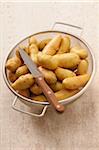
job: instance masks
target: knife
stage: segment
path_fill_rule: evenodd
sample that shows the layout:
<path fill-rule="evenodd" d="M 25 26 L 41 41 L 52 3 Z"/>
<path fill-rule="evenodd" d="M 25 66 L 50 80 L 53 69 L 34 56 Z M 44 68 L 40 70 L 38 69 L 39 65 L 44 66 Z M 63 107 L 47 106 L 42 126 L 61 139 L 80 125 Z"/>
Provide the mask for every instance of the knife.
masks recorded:
<path fill-rule="evenodd" d="M 35 76 L 35 79 L 38 85 L 41 87 L 44 94 L 51 105 L 59 112 L 63 112 L 64 110 L 64 106 L 58 102 L 56 97 L 54 93 L 50 87 L 49 87 L 45 81 L 43 76 L 42 75 L 42 74 L 39 70 L 36 65 L 33 61 L 23 49 L 19 48 L 19 52 L 24 62 L 25 65 L 26 63 L 26 65 L 33 76 L 34 78 Z"/>

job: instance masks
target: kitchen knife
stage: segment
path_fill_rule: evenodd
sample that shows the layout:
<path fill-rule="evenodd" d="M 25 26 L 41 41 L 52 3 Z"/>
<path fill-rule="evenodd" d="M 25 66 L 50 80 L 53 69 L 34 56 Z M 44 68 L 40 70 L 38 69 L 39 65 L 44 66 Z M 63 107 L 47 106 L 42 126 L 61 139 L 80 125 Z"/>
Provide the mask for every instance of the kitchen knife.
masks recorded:
<path fill-rule="evenodd" d="M 37 84 L 41 87 L 44 94 L 51 105 L 59 112 L 63 112 L 64 110 L 64 106 L 58 102 L 56 97 L 54 93 L 51 89 L 47 84 L 45 81 L 43 76 L 42 75 L 42 74 L 39 70 L 36 65 L 28 55 L 23 49 L 19 48 L 19 51 L 22 58 L 24 62 L 33 76 L 34 77 L 35 77 Z"/>

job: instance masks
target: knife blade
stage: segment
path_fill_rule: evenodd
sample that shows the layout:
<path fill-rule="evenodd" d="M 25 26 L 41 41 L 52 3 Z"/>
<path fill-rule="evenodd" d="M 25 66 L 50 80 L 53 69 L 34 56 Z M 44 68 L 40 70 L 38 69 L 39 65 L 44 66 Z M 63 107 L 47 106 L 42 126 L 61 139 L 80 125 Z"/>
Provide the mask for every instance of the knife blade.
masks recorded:
<path fill-rule="evenodd" d="M 19 51 L 22 58 L 24 62 L 28 68 L 31 73 L 32 73 L 34 77 L 38 77 L 42 76 L 41 72 L 39 71 L 36 65 L 29 56 L 23 49 L 19 48 Z"/>
<path fill-rule="evenodd" d="M 33 76 L 33 78 L 34 76 L 37 83 L 42 89 L 43 92 L 50 104 L 52 104 L 53 107 L 59 112 L 63 112 L 64 110 L 64 106 L 58 102 L 56 97 L 54 93 L 50 87 L 48 86 L 43 77 L 41 73 L 38 69 L 36 65 L 28 55 L 23 49 L 19 48 L 19 52 L 24 62 Z"/>

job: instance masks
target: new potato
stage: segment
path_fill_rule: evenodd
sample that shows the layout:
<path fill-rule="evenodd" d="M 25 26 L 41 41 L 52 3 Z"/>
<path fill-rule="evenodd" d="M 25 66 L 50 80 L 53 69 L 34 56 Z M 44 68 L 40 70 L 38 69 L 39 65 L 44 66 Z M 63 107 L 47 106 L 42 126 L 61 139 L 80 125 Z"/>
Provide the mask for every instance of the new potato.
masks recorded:
<path fill-rule="evenodd" d="M 15 72 L 17 68 L 21 66 L 22 65 L 22 61 L 16 56 L 13 57 L 9 59 L 8 60 L 6 64 L 6 68 L 12 72 Z"/>
<path fill-rule="evenodd" d="M 72 96 L 78 92 L 78 90 L 67 90 L 63 89 L 57 92 L 55 92 L 55 95 L 58 101 L 68 98 Z M 35 96 L 31 97 L 31 99 L 42 102 L 46 102 L 47 100 L 47 98 L 43 95 L 38 95 L 40 96 Z"/>
<path fill-rule="evenodd" d="M 41 86 L 40 88 L 37 84 L 34 84 L 30 89 L 31 92 L 36 95 L 40 95 L 42 92 Z"/>
<path fill-rule="evenodd" d="M 40 52 L 39 52 L 37 56 L 38 62 L 41 66 L 47 69 L 51 70 L 55 70 L 58 66 L 58 59 L 54 58 L 54 56 L 44 54 Z"/>
<path fill-rule="evenodd" d="M 70 38 L 68 37 L 63 37 L 61 43 L 59 50 L 58 50 L 57 54 L 61 54 L 67 52 L 71 51 L 70 50 Z"/>
<path fill-rule="evenodd" d="M 61 90 L 63 87 L 61 82 L 57 81 L 55 84 L 51 84 L 50 86 L 53 91 L 55 92 Z"/>
<path fill-rule="evenodd" d="M 19 48 L 23 49 L 28 55 L 29 52 L 29 48 L 23 45 L 20 45 Z M 19 50 L 20 49 L 16 49 L 16 52 L 15 53 L 18 58 L 22 60 Z"/>
<path fill-rule="evenodd" d="M 17 57 L 21 60 L 22 59 L 18 48 L 15 53 Z"/>
<path fill-rule="evenodd" d="M 63 89 L 57 92 L 55 92 L 55 96 L 57 97 L 57 100 L 62 100 L 68 98 L 72 96 L 78 92 L 78 90 L 67 90 Z"/>
<path fill-rule="evenodd" d="M 48 84 L 53 84 L 57 82 L 57 79 L 55 73 L 53 71 L 46 69 L 42 67 L 39 67 L 39 69 L 43 75 L 45 79 Z"/>
<path fill-rule="evenodd" d="M 55 71 L 55 73 L 58 79 L 60 80 L 64 80 L 66 78 L 76 76 L 76 74 L 72 71 L 71 70 L 58 67 Z"/>
<path fill-rule="evenodd" d="M 35 44 L 31 44 L 29 47 L 29 54 L 31 58 L 33 61 L 34 62 L 38 65 L 37 55 L 39 51 L 37 45 Z"/>
<path fill-rule="evenodd" d="M 32 96 L 31 99 L 37 101 L 43 102 L 47 101 L 46 97 L 44 95 L 41 95 L 37 96 Z"/>
<path fill-rule="evenodd" d="M 84 60 L 81 60 L 81 61 L 78 66 L 77 70 L 77 74 L 80 75 L 86 74 L 88 69 L 88 61 Z"/>
<path fill-rule="evenodd" d="M 74 53 L 66 53 L 62 54 L 58 54 L 54 56 L 53 55 L 54 59 L 58 60 L 58 65 L 59 67 L 68 68 L 72 68 L 78 65 L 80 61 L 80 59 L 78 55 Z"/>
<path fill-rule="evenodd" d="M 82 48 L 78 46 L 74 46 L 76 47 L 71 48 L 70 52 L 73 53 L 74 53 L 78 54 L 81 59 L 85 59 L 88 55 L 88 54 L 87 50 Z"/>
<path fill-rule="evenodd" d="M 62 38 L 61 35 L 58 35 L 52 39 L 44 48 L 42 52 L 45 54 L 50 55 L 54 55 L 59 48 L 61 41 Z"/>
<path fill-rule="evenodd" d="M 29 52 L 29 47 L 27 45 L 27 47 L 23 45 L 20 45 L 19 48 L 23 49 L 28 55 Z"/>
<path fill-rule="evenodd" d="M 39 50 L 41 50 L 53 39 L 50 38 L 42 40 L 39 44 Z"/>
<path fill-rule="evenodd" d="M 84 86 L 88 81 L 90 79 L 90 75 L 89 74 L 85 74 L 83 75 L 76 76 L 69 78 L 67 78 L 63 80 L 63 85 L 65 89 L 74 90 Z"/>
<path fill-rule="evenodd" d="M 29 41 L 29 45 L 34 44 L 38 45 L 38 43 L 37 39 L 33 36 L 30 37 L 28 43 Z"/>
<path fill-rule="evenodd" d="M 16 70 L 16 73 L 15 73 L 17 77 L 21 77 L 19 76 L 24 75 L 28 73 L 29 71 L 26 65 L 24 65 L 20 67 Z"/>
<path fill-rule="evenodd" d="M 38 48 L 36 44 L 31 44 L 29 47 L 29 52 L 30 56 L 32 52 L 32 54 L 37 54 L 39 52 Z"/>
<path fill-rule="evenodd" d="M 18 77 L 14 74 L 16 73 L 14 73 L 10 71 L 9 70 L 8 77 L 11 82 L 14 82 L 17 78 Z"/>
<path fill-rule="evenodd" d="M 23 90 L 29 88 L 33 85 L 34 81 L 33 76 L 32 75 L 28 73 L 28 74 L 20 76 L 13 84 L 12 82 L 12 88 L 14 88 L 16 90 Z"/>

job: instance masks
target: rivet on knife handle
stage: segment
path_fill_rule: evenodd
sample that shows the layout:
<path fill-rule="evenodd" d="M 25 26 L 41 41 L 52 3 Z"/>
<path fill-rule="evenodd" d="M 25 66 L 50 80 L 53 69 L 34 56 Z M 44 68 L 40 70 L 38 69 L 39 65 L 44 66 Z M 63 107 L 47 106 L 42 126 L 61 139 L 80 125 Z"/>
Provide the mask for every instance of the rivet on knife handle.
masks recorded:
<path fill-rule="evenodd" d="M 54 93 L 47 84 L 43 78 L 44 77 L 38 77 L 37 76 L 36 81 L 42 88 L 42 90 L 43 92 L 50 104 L 52 104 L 55 109 L 59 112 L 63 112 L 64 110 L 64 106 L 58 102 L 56 97 Z"/>

